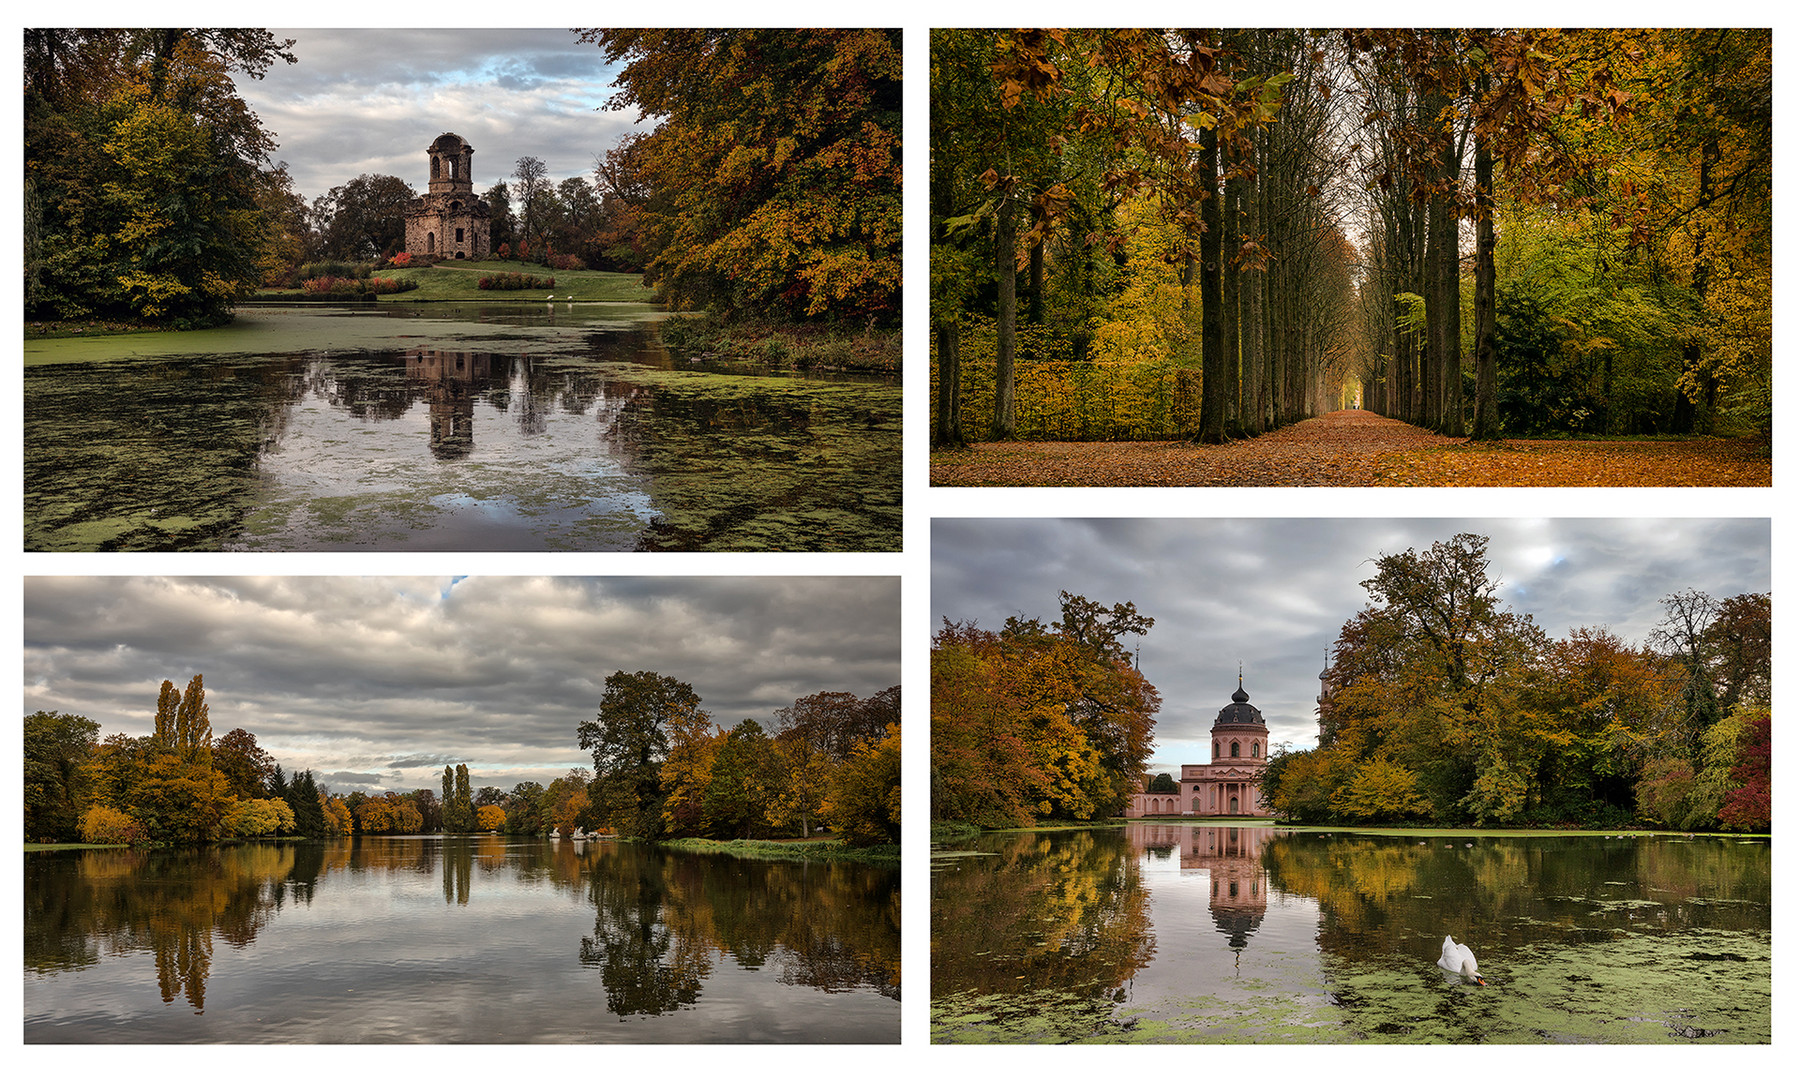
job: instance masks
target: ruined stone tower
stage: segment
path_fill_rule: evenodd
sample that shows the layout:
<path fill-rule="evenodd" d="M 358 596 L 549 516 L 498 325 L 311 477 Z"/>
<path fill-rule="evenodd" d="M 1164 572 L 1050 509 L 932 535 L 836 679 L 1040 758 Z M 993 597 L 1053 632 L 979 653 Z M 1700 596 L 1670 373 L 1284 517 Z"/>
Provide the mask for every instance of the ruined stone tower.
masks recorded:
<path fill-rule="evenodd" d="M 414 256 L 430 256 L 442 259 L 482 259 L 489 254 L 490 211 L 486 203 L 476 197 L 472 184 L 472 147 L 458 135 L 445 132 L 428 147 L 430 178 L 427 194 L 410 202 L 406 214 L 406 250 Z"/>

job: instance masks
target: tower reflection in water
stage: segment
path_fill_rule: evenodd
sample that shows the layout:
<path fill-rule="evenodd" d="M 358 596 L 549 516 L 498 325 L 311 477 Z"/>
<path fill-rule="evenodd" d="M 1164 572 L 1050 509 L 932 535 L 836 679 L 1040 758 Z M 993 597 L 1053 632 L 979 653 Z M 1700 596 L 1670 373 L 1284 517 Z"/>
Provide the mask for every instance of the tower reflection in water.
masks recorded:
<path fill-rule="evenodd" d="M 425 384 L 429 411 L 430 450 L 437 460 L 457 460 L 468 456 L 473 449 L 474 405 L 478 392 L 492 384 L 493 358 L 491 353 L 421 348 L 406 353 L 406 372 L 408 379 Z"/>
<path fill-rule="evenodd" d="M 1264 850 L 1276 830 L 1262 827 L 1196 826 L 1170 824 L 1138 824 L 1125 827 L 1127 842 L 1136 849 L 1177 852 L 1182 876 L 1204 872 L 1208 877 L 1208 908 L 1214 924 L 1234 954 L 1242 951 L 1262 922 L 1267 910 L 1268 874 L 1263 862 Z"/>

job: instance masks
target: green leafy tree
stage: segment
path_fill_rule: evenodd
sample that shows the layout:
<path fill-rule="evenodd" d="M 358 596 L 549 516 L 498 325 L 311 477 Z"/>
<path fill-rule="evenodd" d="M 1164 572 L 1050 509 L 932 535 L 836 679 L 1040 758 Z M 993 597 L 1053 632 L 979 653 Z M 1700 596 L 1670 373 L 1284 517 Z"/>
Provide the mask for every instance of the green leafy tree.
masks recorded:
<path fill-rule="evenodd" d="M 453 770 L 447 765 L 445 775 L 445 791 L 442 813 L 444 831 L 448 833 L 467 833 L 475 831 L 477 824 L 471 791 L 469 775 L 466 764 L 458 764 Z"/>
<path fill-rule="evenodd" d="M 719 743 L 703 801 L 703 808 L 709 832 L 717 836 L 747 839 L 761 832 L 766 826 L 775 786 L 774 754 L 771 741 L 756 721 L 747 718 L 731 729 Z"/>
<path fill-rule="evenodd" d="M 508 834 L 533 835 L 544 833 L 546 826 L 542 815 L 541 804 L 545 791 L 544 786 L 531 780 L 517 784 L 510 794 L 506 805 L 505 830 Z"/>
<path fill-rule="evenodd" d="M 471 782 L 466 764 L 458 764 L 455 773 L 455 801 L 454 814 L 458 831 L 466 832 L 473 831 L 476 825 L 471 789 Z"/>
<path fill-rule="evenodd" d="M 311 769 L 296 774 L 284 800 L 290 809 L 292 820 L 287 826 L 299 835 L 316 840 L 322 840 L 330 834 L 332 823 L 327 820 L 324 798 L 318 788 Z"/>
<path fill-rule="evenodd" d="M 690 719 L 701 703 L 689 684 L 652 672 L 616 672 L 607 677 L 598 717 L 580 724 L 577 730 L 580 748 L 592 751 L 596 774 L 588 791 L 595 815 L 623 838 L 656 839 L 662 832 L 662 801 L 661 766 L 669 750 L 669 730 Z"/>
<path fill-rule="evenodd" d="M 442 794 L 441 798 L 443 831 L 447 833 L 459 831 L 456 827 L 455 804 L 455 774 L 452 766 L 446 765 L 442 780 Z"/>
<path fill-rule="evenodd" d="M 85 768 L 99 731 L 99 724 L 77 715 L 39 711 L 24 717 L 22 785 L 24 794 L 24 838 L 29 841 L 52 842 L 73 840 L 79 835 L 80 815 L 89 795 Z"/>
<path fill-rule="evenodd" d="M 384 174 L 364 174 L 331 189 L 314 204 L 314 215 L 321 233 L 318 242 L 320 254 L 328 258 L 373 260 L 405 249 L 405 217 L 408 206 L 416 196 L 411 186 L 401 178 Z"/>
<path fill-rule="evenodd" d="M 489 236 L 492 251 L 498 252 L 502 245 L 513 246 L 517 241 L 517 228 L 512 207 L 510 190 L 505 180 L 501 179 L 494 184 L 483 197 L 490 210 Z"/>

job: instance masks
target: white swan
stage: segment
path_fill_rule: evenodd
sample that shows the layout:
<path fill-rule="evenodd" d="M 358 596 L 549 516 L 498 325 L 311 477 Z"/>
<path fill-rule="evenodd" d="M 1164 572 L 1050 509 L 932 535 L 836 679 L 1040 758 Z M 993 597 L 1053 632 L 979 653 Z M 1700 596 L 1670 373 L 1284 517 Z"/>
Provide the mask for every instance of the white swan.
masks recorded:
<path fill-rule="evenodd" d="M 1481 985 L 1485 985 L 1485 981 L 1477 970 L 1477 961 L 1472 951 L 1467 945 L 1455 943 L 1452 937 L 1447 935 L 1443 942 L 1442 954 L 1437 965 L 1446 970 L 1470 979 Z"/>

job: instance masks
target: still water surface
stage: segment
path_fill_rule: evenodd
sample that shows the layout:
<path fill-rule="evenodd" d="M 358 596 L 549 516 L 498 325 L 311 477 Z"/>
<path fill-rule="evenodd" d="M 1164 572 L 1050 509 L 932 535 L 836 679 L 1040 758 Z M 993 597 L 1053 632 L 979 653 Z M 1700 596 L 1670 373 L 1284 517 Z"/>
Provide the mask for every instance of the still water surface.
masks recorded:
<path fill-rule="evenodd" d="M 1771 1040 L 1771 850 L 1768 842 L 1728 838 L 1326 834 L 1255 828 L 1143 824 L 1117 828 L 984 835 L 966 851 L 937 853 L 932 870 L 932 1038 L 939 1042 L 1100 1042 L 1759 1043 Z M 1446 934 L 1473 947 L 1487 986 L 1466 982 L 1436 966 Z"/>
<path fill-rule="evenodd" d="M 899 869 L 846 863 L 768 862 L 670 852 L 636 845 L 494 837 L 346 839 L 322 846 L 258 844 L 176 852 L 82 851 L 25 854 L 24 1034 L 26 1042 L 396 1042 L 481 1043 L 680 1042 L 859 1043 L 899 1041 Z"/>
<path fill-rule="evenodd" d="M 607 304 L 246 311 L 233 326 L 209 331 L 32 344 L 24 376 L 25 547 L 29 550 L 517 551 L 534 550 L 898 550 L 900 534 L 900 387 L 876 378 L 808 378 L 677 360 L 663 350 L 647 309 Z"/>

